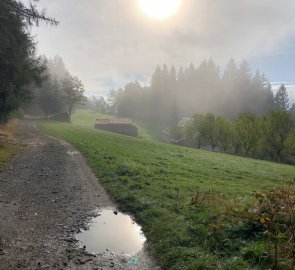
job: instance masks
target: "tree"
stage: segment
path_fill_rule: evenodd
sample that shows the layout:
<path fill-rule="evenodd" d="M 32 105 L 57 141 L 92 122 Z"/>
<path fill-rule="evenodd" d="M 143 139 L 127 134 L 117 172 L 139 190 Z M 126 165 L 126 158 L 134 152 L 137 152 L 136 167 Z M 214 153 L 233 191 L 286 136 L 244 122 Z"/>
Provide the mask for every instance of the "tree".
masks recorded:
<path fill-rule="evenodd" d="M 248 90 L 251 82 L 251 76 L 252 78 L 251 71 L 249 64 L 246 60 L 243 60 L 240 65 L 238 72 L 238 74 L 237 74 L 240 81 L 240 85 L 243 86 L 244 86 L 242 90 Z"/>
<path fill-rule="evenodd" d="M 52 25 L 56 25 L 59 23 L 54 19 L 46 16 L 45 10 L 44 9 L 40 11 L 37 9 L 36 5 L 34 5 L 30 0 L 29 7 L 26 7 L 21 1 L 13 0 L 4 0 L 2 4 L 9 6 L 10 11 L 20 18 L 22 20 L 24 28 L 25 27 L 31 26 L 34 24 L 38 26 L 40 22 L 41 21 Z M 38 0 L 34 0 L 32 1 L 38 2 Z"/>
<path fill-rule="evenodd" d="M 286 111 L 288 110 L 289 106 L 289 102 L 288 93 L 286 88 L 284 84 L 282 84 L 279 89 L 275 96 L 274 101 L 276 109 L 277 108 L 282 109 Z"/>
<path fill-rule="evenodd" d="M 259 128 L 258 121 L 257 117 L 253 114 L 249 113 L 242 113 L 238 119 L 234 121 L 234 128 L 235 136 L 237 137 L 237 141 L 236 143 L 240 145 L 243 149 L 247 156 L 250 152 L 257 145 L 259 137 Z"/>
<path fill-rule="evenodd" d="M 163 124 L 169 124 L 170 112 L 171 106 L 173 101 L 173 97 L 175 90 L 176 82 L 172 81 L 176 80 L 176 71 L 175 74 L 172 67 L 171 74 L 168 70 L 168 68 L 165 64 L 163 67 L 157 66 L 157 67 L 152 77 L 151 81 L 149 103 L 149 116 L 150 120 Z"/>
<path fill-rule="evenodd" d="M 216 123 L 216 119 L 215 115 L 211 113 L 207 113 L 204 118 L 203 122 L 200 127 L 201 129 L 201 133 L 205 135 L 204 136 L 207 142 L 211 145 L 212 150 L 213 152 L 218 143 L 218 132 Z"/>
<path fill-rule="evenodd" d="M 118 115 L 126 117 L 134 117 L 139 116 L 141 115 L 142 103 L 141 105 L 142 96 L 142 92 L 143 90 L 141 86 L 138 82 L 133 82 L 135 83 L 129 83 L 125 86 L 125 90 L 124 91 L 120 97 L 119 96 L 117 97 L 121 99 L 120 100 L 118 104 L 117 111 Z"/>
<path fill-rule="evenodd" d="M 85 98 L 84 94 L 85 90 L 83 85 L 81 81 L 76 77 L 70 75 L 68 71 L 65 76 L 62 80 L 62 86 L 65 103 L 68 109 L 68 113 L 71 120 L 71 116 L 74 106 L 82 102 Z"/>
<path fill-rule="evenodd" d="M 232 126 L 231 122 L 225 117 L 217 117 L 216 119 L 216 123 L 218 142 L 219 144 L 225 152 L 226 152 L 231 144 L 233 135 Z"/>
<path fill-rule="evenodd" d="M 170 126 L 173 119 L 185 117 L 189 117 L 193 114 L 211 112 L 217 115 L 224 115 L 230 119 L 234 119 L 241 113 L 246 112 L 250 112 L 260 116 L 265 114 L 269 109 L 273 107 L 273 94 L 270 85 L 265 76 L 258 72 L 253 76 L 247 62 L 243 61 L 238 68 L 235 62 L 231 60 L 222 75 L 216 64 L 211 60 L 205 60 L 197 67 L 192 64 L 176 71 L 175 67 L 157 66 L 152 76 L 150 86 L 144 87 L 133 87 L 132 94 L 130 89 L 133 83 L 128 83 L 121 93 L 120 98 L 116 98 L 116 104 L 112 102 L 115 106 L 111 112 L 117 114 L 119 108 L 119 114 L 135 118 L 159 123 L 165 126 Z"/>
<path fill-rule="evenodd" d="M 60 86 L 58 80 L 55 78 L 54 80 L 50 75 L 42 84 L 42 85 L 38 90 L 38 103 L 41 109 L 46 115 L 48 117 L 52 114 L 60 113 L 63 107 L 63 101 L 62 99 Z"/>
<path fill-rule="evenodd" d="M 32 82 L 40 83 L 42 80 L 42 75 L 45 69 L 45 65 L 40 57 L 36 57 L 35 51 L 35 44 L 30 34 L 30 26 L 34 24 L 38 25 L 41 20 L 55 25 L 58 23 L 53 19 L 47 18 L 44 11 L 39 12 L 35 5 L 31 4 L 28 9 L 22 2 L 14 0 L 2 0 L 0 4 L 0 68 L 1 72 L 0 77 L 0 121 L 7 121 L 10 112 L 19 108 L 24 103 L 32 98 L 31 92 L 29 87 Z"/>
<path fill-rule="evenodd" d="M 263 124 L 263 136 L 266 143 L 267 149 L 271 156 L 273 152 L 277 157 L 280 162 L 283 156 L 283 152 L 287 150 L 291 141 L 288 140 L 294 130 L 295 124 L 291 117 L 290 113 L 281 108 L 279 109 L 272 110 L 264 117 Z"/>
<path fill-rule="evenodd" d="M 98 98 L 94 96 L 93 96 L 87 101 L 90 103 L 91 109 L 97 112 L 102 113 L 107 113 L 108 111 L 108 105 L 103 96 L 101 96 Z"/>
<path fill-rule="evenodd" d="M 226 87 L 231 87 L 230 83 L 231 84 L 237 80 L 238 74 L 238 69 L 235 61 L 233 60 L 235 59 L 230 59 L 222 76 L 222 79 L 226 85 Z"/>
<path fill-rule="evenodd" d="M 293 104 L 290 109 L 290 111 L 289 109 L 292 118 L 295 123 L 295 103 L 293 103 Z"/>
<path fill-rule="evenodd" d="M 260 116 L 265 115 L 268 111 L 274 107 L 273 101 L 274 99 L 273 93 L 271 85 L 262 73 L 262 76 L 258 70 L 252 79 L 251 86 L 248 97 L 249 98 L 248 103 L 248 111 Z"/>
<path fill-rule="evenodd" d="M 115 115 L 117 115 L 119 112 L 119 107 L 121 103 L 121 101 L 124 91 L 121 89 L 116 90 L 112 89 L 109 92 L 107 100 L 109 105 L 109 113 Z"/>
<path fill-rule="evenodd" d="M 47 69 L 49 73 L 53 78 L 57 78 L 58 80 L 62 80 L 68 71 L 62 58 L 58 55 L 57 55 L 52 58 L 46 59 L 46 63 Z"/>
<path fill-rule="evenodd" d="M 202 126 L 203 126 L 204 120 L 204 115 L 202 114 L 195 114 L 187 125 L 185 129 L 186 138 L 191 139 L 196 142 L 198 150 L 199 149 L 200 149 L 203 142 L 205 138 L 204 130 Z"/>

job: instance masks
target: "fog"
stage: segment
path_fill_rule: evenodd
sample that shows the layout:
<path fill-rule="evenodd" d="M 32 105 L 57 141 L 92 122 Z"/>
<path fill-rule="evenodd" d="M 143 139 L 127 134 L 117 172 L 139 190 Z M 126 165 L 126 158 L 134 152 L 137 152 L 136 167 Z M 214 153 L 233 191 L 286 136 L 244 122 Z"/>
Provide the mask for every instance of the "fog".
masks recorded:
<path fill-rule="evenodd" d="M 147 83 L 155 67 L 159 64 L 176 65 L 176 66 L 187 65 L 191 62 L 199 63 L 204 59 L 212 57 L 222 68 L 232 56 L 238 61 L 246 59 L 254 63 L 252 68 L 256 69 L 264 64 L 263 59 L 271 59 L 276 56 L 288 53 L 292 56 L 294 48 L 290 45 L 295 33 L 294 20 L 295 2 L 291 0 L 275 1 L 271 0 L 247 1 L 222 0 L 216 1 L 201 1 L 189 0 L 183 1 L 181 8 L 175 16 L 161 21 L 146 16 L 139 6 L 137 0 L 110 0 L 90 1 L 69 0 L 57 1 L 41 0 L 38 6 L 47 8 L 47 13 L 61 21 L 57 28 L 50 28 L 43 26 L 34 30 L 38 44 L 39 52 L 51 57 L 57 54 L 61 55 L 69 69 L 83 81 L 86 87 L 86 94 L 102 95 L 111 88 L 123 87 L 127 82 L 135 79 L 143 83 Z M 291 78 L 275 77 L 277 73 L 273 72 L 270 81 L 287 81 Z M 291 69 L 284 63 L 280 62 L 276 69 Z M 267 74 L 267 70 L 262 70 Z"/>
<path fill-rule="evenodd" d="M 0 0 L 0 218 L 0 269 L 142 269 L 294 269 L 295 225 L 295 117 L 295 27 L 295 0 L 290 0 L 88 0 Z"/>
<path fill-rule="evenodd" d="M 126 117 L 141 119 L 168 125 L 176 122 L 182 117 L 190 117 L 196 113 L 207 113 L 209 112 L 225 116 L 231 119 L 237 118 L 241 113 L 248 112 L 258 115 L 264 115 L 269 110 L 277 105 L 271 89 L 271 85 L 264 76 L 258 72 L 252 73 L 246 60 L 237 64 L 232 58 L 223 72 L 220 72 L 218 67 L 213 60 L 206 60 L 196 66 L 191 64 L 178 70 L 174 67 L 158 66 L 152 76 L 151 83 L 148 87 L 143 87 L 137 82 L 127 84 L 124 90 L 118 90 L 114 96 L 111 91 L 110 95 L 115 98 L 115 102 L 112 102 L 116 107 L 113 113 Z"/>

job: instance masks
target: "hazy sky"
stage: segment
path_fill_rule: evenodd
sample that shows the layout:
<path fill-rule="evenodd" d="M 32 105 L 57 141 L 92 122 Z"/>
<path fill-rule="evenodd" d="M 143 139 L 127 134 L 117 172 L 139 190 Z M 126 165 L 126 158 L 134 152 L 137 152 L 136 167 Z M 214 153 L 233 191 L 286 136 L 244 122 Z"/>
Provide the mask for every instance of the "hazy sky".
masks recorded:
<path fill-rule="evenodd" d="M 232 57 L 238 60 L 245 58 L 249 60 L 253 69 L 260 68 L 271 81 L 295 81 L 295 0 L 184 0 L 180 10 L 176 15 L 163 21 L 159 21 L 145 15 L 140 7 L 137 0 L 40 0 L 39 7 L 46 7 L 48 15 L 60 21 L 60 25 L 56 27 L 41 26 L 35 32 L 37 37 L 39 52 L 50 57 L 59 54 L 64 60 L 70 72 L 79 77 L 84 83 L 89 94 L 101 94 L 110 88 L 122 87 L 128 81 L 135 79 L 146 82 L 157 64 L 174 64 L 178 67 L 193 62 L 197 64 L 203 59 L 212 57 L 221 67 Z"/>

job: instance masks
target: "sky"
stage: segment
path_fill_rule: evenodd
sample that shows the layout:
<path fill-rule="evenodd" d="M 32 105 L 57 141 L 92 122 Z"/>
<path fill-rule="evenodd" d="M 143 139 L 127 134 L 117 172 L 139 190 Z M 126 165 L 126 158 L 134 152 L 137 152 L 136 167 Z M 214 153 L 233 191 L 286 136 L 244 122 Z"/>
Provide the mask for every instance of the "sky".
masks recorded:
<path fill-rule="evenodd" d="M 127 82 L 135 80 L 144 83 L 148 83 L 150 76 L 158 64 L 176 65 L 176 67 L 185 66 L 192 62 L 198 65 L 202 60 L 212 58 L 220 67 L 225 66 L 230 58 L 235 58 L 238 62 L 247 58 L 254 72 L 257 68 L 265 74 L 271 82 L 286 82 L 295 103 L 295 67 L 295 0 L 289 0 L 217 0 L 183 0 L 179 10 L 175 15 L 163 20 L 157 20 L 145 14 L 139 4 L 139 0 L 40 0 L 38 4 L 39 8 L 46 8 L 48 16 L 55 18 L 61 23 L 56 27 L 42 25 L 33 30 L 38 46 L 38 52 L 47 56 L 52 57 L 58 54 L 62 57 L 71 74 L 78 76 L 83 81 L 88 95 L 103 95 L 111 88 L 117 89 L 124 86 Z"/>

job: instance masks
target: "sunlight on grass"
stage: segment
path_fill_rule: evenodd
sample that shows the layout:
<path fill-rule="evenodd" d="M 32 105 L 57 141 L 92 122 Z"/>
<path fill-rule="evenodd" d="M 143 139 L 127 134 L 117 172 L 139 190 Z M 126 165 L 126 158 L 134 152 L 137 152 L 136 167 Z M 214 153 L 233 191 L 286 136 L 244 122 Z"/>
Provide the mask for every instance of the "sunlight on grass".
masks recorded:
<path fill-rule="evenodd" d="M 216 265 L 223 265 L 224 269 L 257 269 L 242 259 L 239 249 L 234 241 L 230 250 L 236 250 L 231 252 L 240 259 L 235 263 L 236 267 L 232 268 L 225 267 L 229 263 L 230 255 L 225 255 L 222 248 L 210 251 L 208 226 L 214 221 L 214 211 L 204 210 L 198 210 L 190 205 L 191 200 L 196 194 L 197 190 L 209 190 L 223 194 L 225 199 L 224 204 L 232 198 L 238 198 L 244 205 L 251 202 L 250 192 L 254 190 L 263 190 L 280 185 L 288 178 L 295 177 L 295 167 L 286 165 L 256 160 L 235 156 L 192 149 L 160 143 L 155 141 L 129 137 L 106 132 L 83 126 L 52 122 L 41 122 L 38 126 L 47 133 L 69 142 L 75 146 L 87 159 L 90 165 L 105 187 L 123 211 L 131 212 L 142 226 L 152 252 L 165 269 L 211 269 L 219 269 Z M 243 247 L 251 243 L 244 241 Z M 203 268 L 198 267 L 204 264 Z"/>

